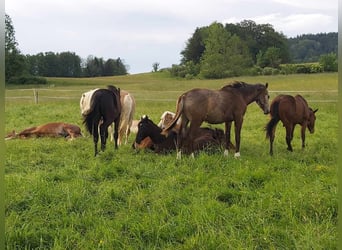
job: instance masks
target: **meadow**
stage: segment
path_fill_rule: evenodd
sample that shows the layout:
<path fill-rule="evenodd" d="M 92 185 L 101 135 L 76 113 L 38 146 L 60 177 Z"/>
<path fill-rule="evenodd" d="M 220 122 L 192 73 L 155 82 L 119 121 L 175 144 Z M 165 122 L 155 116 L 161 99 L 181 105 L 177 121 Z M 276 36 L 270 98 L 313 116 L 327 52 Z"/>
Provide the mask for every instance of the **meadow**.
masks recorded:
<path fill-rule="evenodd" d="M 338 127 L 337 104 L 337 74 L 290 75 L 243 77 L 237 79 L 251 83 L 268 82 L 271 100 L 279 93 L 302 94 L 313 109 L 318 108 L 315 133 L 306 135 L 306 148 L 301 150 L 300 129 L 296 127 L 293 143 L 294 153 L 287 152 L 285 142 L 285 130 L 280 123 L 277 127 L 273 157 L 269 156 L 269 143 L 265 136 L 264 127 L 269 119 L 255 103 L 249 105 L 245 116 L 241 137 L 241 159 L 235 159 L 232 152 L 228 157 L 223 157 L 223 149 L 211 152 L 201 152 L 194 159 L 186 156 L 176 161 L 176 154 L 159 155 L 146 151 L 136 151 L 131 148 L 135 135 L 130 136 L 128 145 L 124 145 L 115 151 L 111 143 L 98 157 L 93 157 L 93 139 L 85 132 L 79 107 L 79 100 L 82 93 L 93 88 L 111 84 L 131 92 L 136 100 L 135 120 L 146 114 L 157 123 L 164 110 L 175 111 L 176 98 L 183 92 L 195 87 L 218 88 L 235 79 L 205 80 L 184 80 L 171 78 L 165 73 L 148 73 L 136 75 L 84 79 L 48 78 L 48 86 L 12 86 L 6 89 L 5 124 L 6 132 L 53 121 L 61 121 L 78 124 L 83 130 L 85 137 L 70 141 L 60 138 L 45 138 L 5 141 L 5 183 L 6 187 L 5 206 L 6 249 L 337 249 L 337 135 Z M 39 102 L 34 103 L 33 88 L 38 88 Z"/>

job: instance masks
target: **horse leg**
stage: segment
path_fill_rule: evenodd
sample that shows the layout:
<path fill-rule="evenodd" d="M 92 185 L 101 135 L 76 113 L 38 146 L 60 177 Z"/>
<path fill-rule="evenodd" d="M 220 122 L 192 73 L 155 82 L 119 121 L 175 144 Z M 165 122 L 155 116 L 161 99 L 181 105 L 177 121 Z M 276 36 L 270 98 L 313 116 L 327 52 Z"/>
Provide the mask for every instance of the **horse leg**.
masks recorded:
<path fill-rule="evenodd" d="M 235 133 L 236 149 L 236 153 L 234 155 L 235 159 L 236 158 L 240 157 L 240 137 L 241 131 L 243 120 L 242 116 L 241 119 L 239 119 L 234 122 L 235 129 Z"/>
<path fill-rule="evenodd" d="M 225 146 L 224 156 L 228 156 L 231 136 L 230 135 L 232 122 L 226 122 L 225 125 L 225 137 L 226 141 Z"/>
<path fill-rule="evenodd" d="M 286 142 L 288 147 L 287 148 L 288 151 L 292 152 L 293 150 L 292 146 L 291 145 L 292 138 L 293 136 L 294 126 L 290 124 L 291 125 L 287 125 L 286 128 Z"/>
<path fill-rule="evenodd" d="M 92 128 L 93 139 L 94 145 L 95 155 L 94 155 L 95 157 L 98 153 L 98 147 L 97 149 L 98 139 L 99 139 L 98 136 L 99 136 L 98 129 L 98 122 L 95 122 L 94 120 Z"/>
<path fill-rule="evenodd" d="M 302 145 L 302 149 L 306 148 L 305 147 L 305 136 L 306 124 L 303 124 L 301 128 L 301 133 Z"/>
<path fill-rule="evenodd" d="M 269 152 L 272 157 L 273 153 L 273 144 L 275 137 L 275 132 L 276 126 L 274 126 L 271 132 L 271 134 L 269 138 L 270 142 L 270 152 Z"/>
<path fill-rule="evenodd" d="M 108 137 L 108 125 L 109 127 L 111 123 L 108 123 L 110 122 L 104 120 L 102 124 L 100 125 L 100 129 L 101 145 L 101 150 L 104 151 L 105 151 L 106 145 L 106 141 Z"/>
<path fill-rule="evenodd" d="M 114 122 L 115 126 L 114 127 L 114 146 L 116 150 L 118 147 L 118 142 L 119 132 L 120 118 L 117 118 Z"/>

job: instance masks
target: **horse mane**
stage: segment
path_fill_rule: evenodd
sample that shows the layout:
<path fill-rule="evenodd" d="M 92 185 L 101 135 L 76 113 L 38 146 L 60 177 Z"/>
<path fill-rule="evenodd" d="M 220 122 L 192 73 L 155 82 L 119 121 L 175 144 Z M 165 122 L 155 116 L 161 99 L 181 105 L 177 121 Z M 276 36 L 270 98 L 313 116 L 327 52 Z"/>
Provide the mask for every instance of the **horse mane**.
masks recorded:
<path fill-rule="evenodd" d="M 234 81 L 222 87 L 221 90 L 225 90 L 236 89 L 245 88 L 250 86 L 252 85 L 245 82 L 241 81 Z"/>

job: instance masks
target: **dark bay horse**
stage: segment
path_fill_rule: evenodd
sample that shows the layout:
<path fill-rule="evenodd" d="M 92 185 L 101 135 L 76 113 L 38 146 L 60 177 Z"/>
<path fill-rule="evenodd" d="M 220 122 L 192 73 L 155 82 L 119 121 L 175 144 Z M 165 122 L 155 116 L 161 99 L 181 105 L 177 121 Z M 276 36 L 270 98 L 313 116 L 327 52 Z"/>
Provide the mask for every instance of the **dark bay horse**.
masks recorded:
<path fill-rule="evenodd" d="M 104 151 L 106 146 L 106 141 L 108 137 L 108 127 L 114 122 L 115 126 L 114 131 L 114 144 L 116 149 L 118 146 L 118 131 L 121 112 L 120 95 L 120 89 L 113 86 L 107 86 L 108 89 L 98 89 L 93 93 L 89 112 L 83 116 L 83 121 L 88 131 L 93 137 L 95 152 L 95 157 L 98 153 L 97 145 L 99 137 L 99 131 L 100 129 L 101 146 L 101 150 Z"/>
<path fill-rule="evenodd" d="M 176 150 L 177 142 L 177 134 L 175 131 L 171 131 L 168 136 L 162 134 L 162 129 L 146 116 L 143 116 L 140 121 L 138 125 L 138 130 L 135 141 L 133 144 L 133 148 L 141 148 L 140 145 L 145 139 L 149 138 L 152 142 L 152 144 L 148 144 L 149 148 L 153 150 L 157 153 L 167 153 Z M 194 143 L 194 147 L 195 151 L 203 150 L 212 146 L 217 146 L 221 145 L 224 140 L 224 134 L 222 130 L 218 129 L 204 128 L 200 128 L 197 132 L 195 136 Z M 185 150 L 186 153 L 190 153 L 186 148 Z"/>
<path fill-rule="evenodd" d="M 266 126 L 266 137 L 270 139 L 270 155 L 273 155 L 273 143 L 275 136 L 275 131 L 277 123 L 281 120 L 286 130 L 286 142 L 288 147 L 287 149 L 292 152 L 293 150 L 291 143 L 293 137 L 294 129 L 296 124 L 301 124 L 301 130 L 302 148 L 306 147 L 305 146 L 305 133 L 306 127 L 309 129 L 310 133 L 314 133 L 314 129 L 316 117 L 315 114 L 319 109 L 313 110 L 309 107 L 307 102 L 301 95 L 297 95 L 294 97 L 290 95 L 279 95 L 272 101 L 270 109 L 271 119 Z"/>
<path fill-rule="evenodd" d="M 218 90 L 200 89 L 199 88 L 193 89 L 183 94 L 178 98 L 177 105 L 176 115 L 174 119 L 163 131 L 167 134 L 176 124 L 178 119 L 181 117 L 182 121 L 178 140 L 178 149 L 182 147 L 182 141 L 184 137 L 188 137 L 190 142 L 190 148 L 192 147 L 191 142 L 193 143 L 194 135 L 202 123 L 205 121 L 212 124 L 217 124 L 225 122 L 225 128 L 226 142 L 224 155 L 228 155 L 228 151 L 230 143 L 230 132 L 232 123 L 234 120 L 235 128 L 235 134 L 236 150 L 235 157 L 240 157 L 240 134 L 244 115 L 249 104 L 255 101 L 264 112 L 264 114 L 269 114 L 269 104 L 268 83 L 264 84 L 250 84 L 243 82 L 234 82 L 225 86 Z M 181 158 L 181 152 L 178 151 L 177 158 Z M 188 130 L 185 129 L 190 121 L 190 125 Z"/>

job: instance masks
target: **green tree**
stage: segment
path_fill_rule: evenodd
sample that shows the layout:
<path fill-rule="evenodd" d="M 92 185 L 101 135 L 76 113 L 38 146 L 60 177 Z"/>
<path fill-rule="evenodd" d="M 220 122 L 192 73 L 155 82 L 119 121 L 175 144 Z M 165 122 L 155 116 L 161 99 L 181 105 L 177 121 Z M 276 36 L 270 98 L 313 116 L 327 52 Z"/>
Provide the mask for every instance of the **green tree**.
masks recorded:
<path fill-rule="evenodd" d="M 58 58 L 59 70 L 58 75 L 62 77 L 79 77 L 81 74 L 81 69 L 80 65 L 81 61 L 80 57 L 78 56 L 73 52 L 62 52 L 57 56 Z"/>
<path fill-rule="evenodd" d="M 222 24 L 216 22 L 209 26 L 208 33 L 208 37 L 205 43 L 205 50 L 202 56 L 201 65 L 201 74 L 206 78 L 222 78 L 224 77 L 240 75 L 244 69 L 251 66 L 251 59 L 249 55 L 248 49 L 246 45 L 238 36 L 234 35 L 233 36 L 228 32 L 225 29 Z"/>
<path fill-rule="evenodd" d="M 15 32 L 14 27 L 12 23 L 12 21 L 9 15 L 5 14 L 5 77 L 6 83 L 11 77 L 18 76 L 24 74 L 26 66 L 25 63 L 25 56 L 23 56 L 18 48 L 18 44 L 15 37 Z"/>
<path fill-rule="evenodd" d="M 185 49 L 181 52 L 182 58 L 181 60 L 182 64 L 192 61 L 195 64 L 199 64 L 203 53 L 205 50 L 205 40 L 207 39 L 208 35 L 208 27 L 203 27 L 201 28 L 196 28 L 194 34 L 190 37 L 186 43 Z"/>
<path fill-rule="evenodd" d="M 278 68 L 281 62 L 281 53 L 279 48 L 273 47 L 268 47 L 264 54 L 261 50 L 257 55 L 257 64 L 258 66 L 263 68 L 266 67 Z"/>
<path fill-rule="evenodd" d="M 330 54 L 321 55 L 319 62 L 322 66 L 324 71 L 329 72 L 337 72 L 338 70 L 338 64 L 337 55 L 334 53 L 328 53 Z"/>

